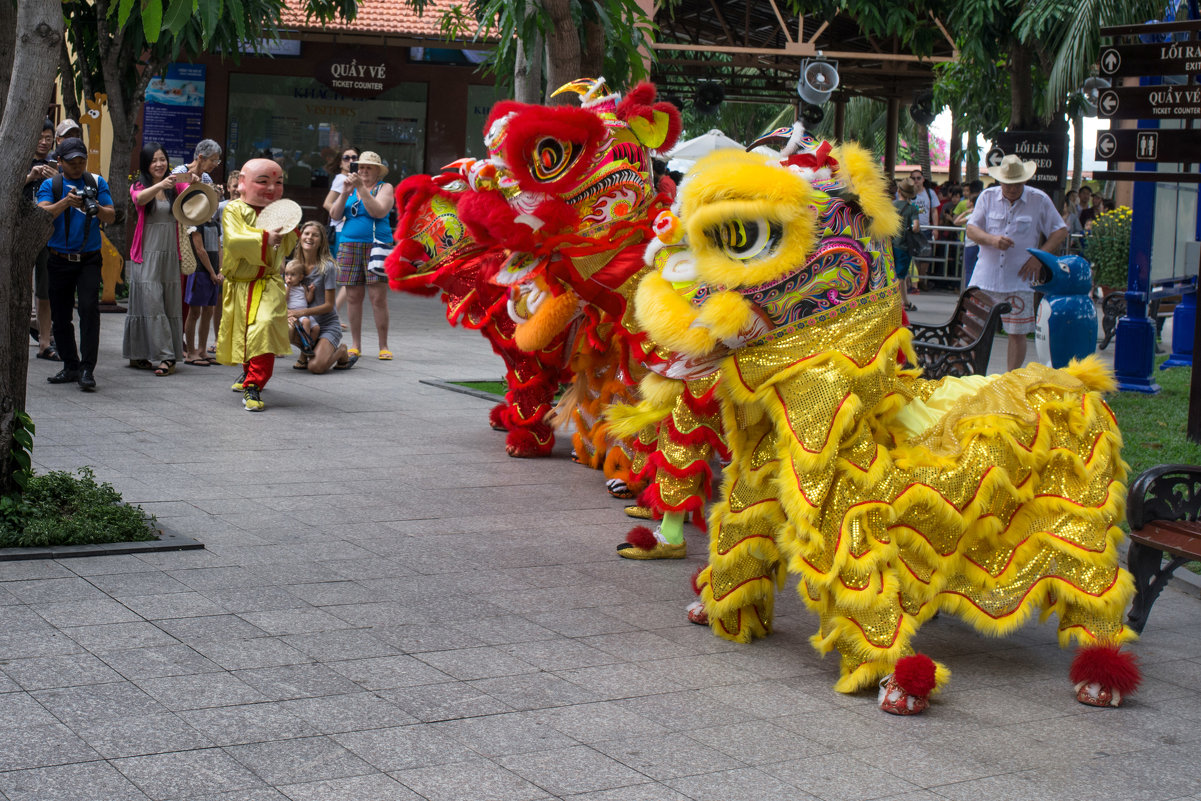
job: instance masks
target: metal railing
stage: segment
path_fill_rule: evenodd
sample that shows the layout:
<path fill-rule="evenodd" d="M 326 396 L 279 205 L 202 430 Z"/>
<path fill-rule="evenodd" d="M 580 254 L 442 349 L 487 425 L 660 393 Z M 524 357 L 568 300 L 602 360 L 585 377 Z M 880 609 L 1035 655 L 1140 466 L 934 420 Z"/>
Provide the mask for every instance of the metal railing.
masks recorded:
<path fill-rule="evenodd" d="M 965 226 L 940 226 L 923 226 L 922 231 L 931 236 L 931 248 L 927 254 L 914 258 L 915 265 L 910 270 L 910 281 L 918 280 L 917 262 L 921 262 L 921 280 L 932 288 L 961 294 L 966 288 L 964 269 Z M 1066 252 L 1081 254 L 1086 234 L 1075 234 L 1070 237 L 1066 246 Z"/>

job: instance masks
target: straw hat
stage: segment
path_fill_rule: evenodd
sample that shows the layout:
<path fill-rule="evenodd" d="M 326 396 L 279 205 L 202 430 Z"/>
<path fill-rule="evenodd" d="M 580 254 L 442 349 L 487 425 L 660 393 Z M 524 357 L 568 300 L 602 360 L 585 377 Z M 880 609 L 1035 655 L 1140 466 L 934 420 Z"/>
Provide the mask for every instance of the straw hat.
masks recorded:
<path fill-rule="evenodd" d="M 911 199 L 916 198 L 916 189 L 913 180 L 907 177 L 899 184 L 898 189 L 899 193 L 904 197 Z"/>
<path fill-rule="evenodd" d="M 1019 156 L 1011 154 L 1005 156 L 999 165 L 987 169 L 988 174 L 998 182 L 1004 184 L 1010 184 L 1023 183 L 1031 179 L 1037 171 L 1037 163 L 1024 161 Z"/>
<path fill-rule="evenodd" d="M 212 185 L 198 182 L 190 184 L 180 192 L 173 204 L 172 209 L 173 214 L 178 221 L 187 226 L 197 226 L 209 221 L 217 211 L 221 199 L 220 195 Z"/>
<path fill-rule="evenodd" d="M 266 206 L 259 212 L 256 223 L 257 227 L 263 230 L 273 230 L 278 229 L 285 233 L 293 231 L 301 223 L 303 212 L 299 204 L 289 199 L 280 199 Z"/>
<path fill-rule="evenodd" d="M 373 165 L 379 167 L 380 171 L 380 179 L 384 178 L 388 174 L 389 169 L 382 161 L 380 156 L 376 153 L 372 151 L 363 151 L 355 162 L 359 165 Z"/>

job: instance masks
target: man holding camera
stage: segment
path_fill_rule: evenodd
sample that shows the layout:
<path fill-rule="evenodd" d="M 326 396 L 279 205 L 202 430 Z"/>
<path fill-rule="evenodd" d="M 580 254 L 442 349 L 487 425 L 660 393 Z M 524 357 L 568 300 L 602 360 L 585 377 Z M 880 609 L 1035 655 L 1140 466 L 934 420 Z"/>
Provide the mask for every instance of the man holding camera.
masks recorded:
<path fill-rule="evenodd" d="M 57 349 L 64 364 L 62 371 L 46 379 L 53 384 L 77 383 L 83 391 L 92 391 L 97 387 L 93 373 L 97 361 L 100 323 L 99 298 L 101 283 L 101 242 L 100 223 L 112 223 L 116 216 L 107 182 L 103 178 L 86 172 L 88 152 L 83 140 L 73 137 L 62 140 L 57 151 L 63 175 L 44 180 L 37 192 L 38 205 L 54 216 L 54 232 L 48 244 L 49 295 L 53 330 Z M 78 351 L 76 344 L 72 315 L 77 294 L 81 331 Z"/>

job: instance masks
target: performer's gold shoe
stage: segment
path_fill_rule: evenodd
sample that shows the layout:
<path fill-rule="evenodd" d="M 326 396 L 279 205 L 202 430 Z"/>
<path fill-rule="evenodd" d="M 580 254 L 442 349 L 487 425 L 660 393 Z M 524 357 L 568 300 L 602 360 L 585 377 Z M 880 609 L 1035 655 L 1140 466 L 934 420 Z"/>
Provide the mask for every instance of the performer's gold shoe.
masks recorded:
<path fill-rule="evenodd" d="M 648 520 L 653 518 L 653 510 L 649 507 L 636 505 L 626 506 L 624 510 L 628 517 L 639 519 Z"/>
<path fill-rule="evenodd" d="M 686 557 L 686 543 L 673 544 L 658 542 L 651 548 L 642 548 L 627 542 L 617 546 L 618 555 L 624 558 L 639 560 L 670 559 L 682 559 Z"/>

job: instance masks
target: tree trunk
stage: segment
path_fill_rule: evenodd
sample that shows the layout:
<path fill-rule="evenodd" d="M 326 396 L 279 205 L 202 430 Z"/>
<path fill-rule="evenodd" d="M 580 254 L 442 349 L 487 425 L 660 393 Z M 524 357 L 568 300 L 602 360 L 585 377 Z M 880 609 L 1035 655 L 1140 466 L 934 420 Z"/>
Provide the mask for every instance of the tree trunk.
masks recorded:
<path fill-rule="evenodd" d="M 1015 37 L 1009 48 L 1010 64 L 1011 112 L 1009 130 L 1013 131 L 1039 129 L 1034 110 L 1033 83 L 1031 77 L 1032 53 L 1030 49 L 1018 43 Z"/>
<path fill-rule="evenodd" d="M 15 490 L 13 478 L 17 466 L 10 454 L 17 411 L 24 411 L 29 350 L 28 330 L 33 256 L 47 243 L 51 232 L 50 215 L 27 202 L 18 188 L 23 186 L 29 163 L 26 154 L 33 154 L 46 110 L 46 98 L 52 90 L 63 26 L 61 4 L 55 0 L 20 0 L 14 19 L 8 2 L 0 16 L 0 35 L 5 41 L 0 57 L 12 60 L 4 65 L 6 91 L 0 127 L 0 149 L 11 156 L 0 162 L 0 182 L 10 190 L 0 194 L 0 253 L 6 254 L 9 267 L 0 279 L 0 458 L 0 494 Z M 8 83 L 8 75 L 23 76 L 19 83 Z"/>
<path fill-rule="evenodd" d="M 518 38 L 514 72 L 514 99 L 521 103 L 536 104 L 541 102 L 543 96 L 542 83 L 542 65 L 544 53 L 544 42 L 540 34 L 527 41 Z M 528 0 L 525 6 L 526 17 L 536 15 L 537 0 Z"/>
<path fill-rule="evenodd" d="M 969 130 L 966 137 L 965 160 L 965 184 L 979 179 L 979 149 L 977 139 L 977 133 L 973 130 Z"/>
<path fill-rule="evenodd" d="M 585 23 L 581 38 L 580 77 L 597 78 L 603 76 L 604 68 L 605 33 L 603 25 L 593 19 Z M 621 87 L 610 87 L 617 89 Z"/>
<path fill-rule="evenodd" d="M 59 61 L 59 73 L 63 103 L 64 117 L 80 122 L 81 116 L 78 103 L 75 79 L 66 42 L 65 36 L 60 46 Z"/>
<path fill-rule="evenodd" d="M 1078 112 L 1073 115 L 1071 120 L 1073 132 L 1072 170 L 1071 189 L 1078 191 L 1082 183 L 1083 159 L 1083 116 Z"/>
<path fill-rule="evenodd" d="M 550 31 L 546 40 L 546 103 L 568 104 L 576 101 L 573 95 L 565 94 L 551 99 L 550 94 L 563 85 L 580 77 L 580 40 L 572 17 L 570 0 L 542 0 L 551 20 Z"/>
<path fill-rule="evenodd" d="M 931 185 L 932 181 L 929 146 L 929 131 L 926 125 L 916 124 L 917 134 L 911 152 L 921 170 L 927 186 Z"/>
<path fill-rule="evenodd" d="M 948 148 L 948 159 L 949 181 L 954 184 L 961 184 L 963 161 L 963 132 L 960 127 L 959 117 L 952 113 L 952 126 Z"/>

